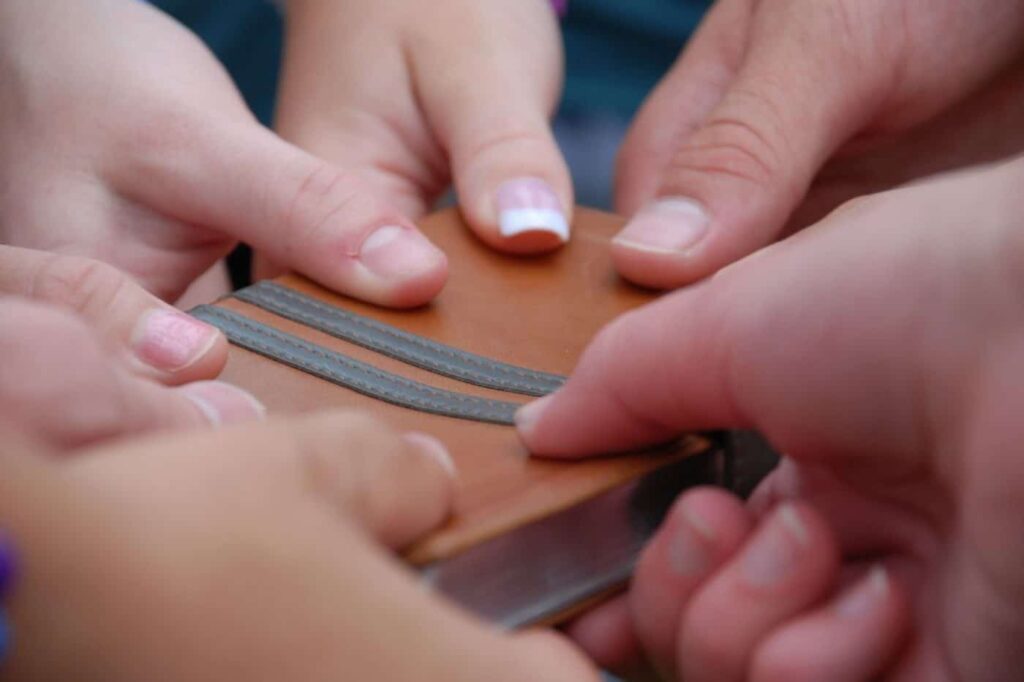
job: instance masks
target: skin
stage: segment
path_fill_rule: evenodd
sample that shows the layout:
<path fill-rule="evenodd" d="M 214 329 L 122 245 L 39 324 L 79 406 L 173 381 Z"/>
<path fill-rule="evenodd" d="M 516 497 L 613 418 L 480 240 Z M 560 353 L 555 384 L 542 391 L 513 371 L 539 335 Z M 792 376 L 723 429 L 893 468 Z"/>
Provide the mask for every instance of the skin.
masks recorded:
<path fill-rule="evenodd" d="M 365 679 L 412 680 L 597 680 L 596 674 L 571 645 L 551 634 L 503 635 L 427 593 L 384 547 L 398 548 L 443 521 L 450 508 L 455 484 L 440 443 L 424 435 L 400 436 L 365 417 L 340 412 L 242 426 L 211 433 L 164 435 L 86 450 L 60 464 L 52 461 L 46 448 L 6 428 L 0 458 L 0 516 L 21 552 L 21 574 L 6 606 L 17 643 L 0 672 L 3 680 L 312 680 Z"/>
<path fill-rule="evenodd" d="M 147 4 L 126 0 L 106 0 L 86 6 L 69 0 L 53 3 L 11 0 L 0 5 L 0 85 L 6 94 L 0 105 L 0 140 L 5 152 L 0 168 L 0 237 L 7 244 L 96 259 L 117 267 L 163 300 L 173 301 L 241 239 L 329 287 L 379 304 L 403 307 L 425 303 L 439 291 L 446 278 L 446 260 L 399 211 L 377 195 L 357 173 L 332 165 L 290 145 L 256 122 L 220 64 L 195 36 Z M 380 249 L 371 257 L 368 239 L 382 227 L 391 227 L 391 251 Z M 400 268 L 388 267 L 399 244 L 407 255 Z"/>
<path fill-rule="evenodd" d="M 1024 145 L 1015 123 L 1021 114 L 1024 58 L 1020 45 L 1024 6 L 1005 0 L 962 2 L 958 0 L 721 0 L 715 4 L 676 63 L 641 108 L 621 149 L 617 171 L 616 208 L 634 219 L 614 245 L 613 254 L 620 273 L 639 284 L 669 289 L 696 281 L 799 228 L 814 223 L 846 199 L 895 186 L 910 179 L 967 164 L 1003 158 Z M 647 246 L 637 235 L 642 224 L 663 235 L 673 233 L 673 217 L 650 222 L 653 199 L 684 196 L 704 207 L 705 236 L 688 246 Z"/>
<path fill-rule="evenodd" d="M 1020 455 L 1024 322 L 1019 302 L 1022 159 L 852 201 L 815 226 L 738 263 L 702 284 L 682 290 L 614 322 L 595 339 L 564 389 L 520 412 L 520 432 L 533 452 L 568 458 L 657 442 L 687 429 L 758 428 L 787 458 L 746 507 L 719 492 L 696 491 L 681 498 L 675 514 L 641 561 L 626 607 L 583 630 L 587 648 L 602 661 L 603 647 L 624 663 L 632 646 L 646 650 L 660 671 L 689 680 L 1008 680 L 1024 665 L 1018 644 L 1024 634 L 1024 586 L 1019 568 L 1024 562 L 1024 459 Z M 788 568 L 771 586 L 752 587 L 743 568 L 762 538 L 789 529 Z M 865 589 L 867 606 L 850 618 L 838 604 L 856 589 Z M 882 589 L 871 590 L 866 568 L 880 566 Z"/>
<path fill-rule="evenodd" d="M 511 239 L 499 234 L 495 192 L 506 181 L 525 177 L 541 179 L 549 185 L 567 214 L 573 205 L 572 182 L 547 122 L 561 92 L 562 55 L 556 17 L 547 0 L 527 0 L 511 3 L 500 0 L 453 0 L 427 4 L 397 0 L 299 0 L 288 4 L 286 49 L 276 127 L 283 136 L 320 157 L 360 172 L 387 200 L 414 218 L 425 214 L 453 182 L 465 219 L 482 241 L 501 251 L 530 254 L 559 246 L 550 234 L 527 233 Z"/>

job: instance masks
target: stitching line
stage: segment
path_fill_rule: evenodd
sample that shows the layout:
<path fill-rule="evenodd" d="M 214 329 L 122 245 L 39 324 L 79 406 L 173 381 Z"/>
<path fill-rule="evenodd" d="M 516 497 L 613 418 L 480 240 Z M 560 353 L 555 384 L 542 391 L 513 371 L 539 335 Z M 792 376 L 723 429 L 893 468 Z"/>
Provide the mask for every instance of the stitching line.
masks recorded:
<path fill-rule="evenodd" d="M 465 395 L 428 386 L 375 368 L 365 363 L 315 345 L 248 319 L 235 312 L 209 306 L 200 306 L 192 311 L 193 315 L 216 325 L 236 344 L 372 397 L 402 406 L 438 414 L 493 423 L 511 425 L 518 404 Z M 366 374 L 384 384 L 392 384 L 393 388 L 352 375 L 353 372 Z M 320 361 L 307 359 L 302 354 L 312 355 Z"/>
<path fill-rule="evenodd" d="M 563 376 L 502 363 L 423 338 L 388 325 L 327 304 L 280 285 L 264 282 L 237 292 L 234 297 L 274 313 L 390 356 L 396 359 L 470 383 L 536 396 L 544 395 L 560 387 L 566 381 Z M 414 348 L 403 348 L 397 344 L 405 344 Z"/>

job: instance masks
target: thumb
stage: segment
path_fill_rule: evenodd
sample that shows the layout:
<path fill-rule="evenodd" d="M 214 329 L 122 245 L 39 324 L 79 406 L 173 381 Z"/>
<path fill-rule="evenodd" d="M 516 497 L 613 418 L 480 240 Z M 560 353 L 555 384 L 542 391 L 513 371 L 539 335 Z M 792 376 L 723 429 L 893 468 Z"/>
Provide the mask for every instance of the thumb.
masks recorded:
<path fill-rule="evenodd" d="M 691 133 L 684 134 L 661 169 L 654 198 L 642 207 L 613 242 L 612 254 L 619 273 L 638 284 L 659 288 L 674 288 L 697 280 L 775 240 L 805 193 L 821 165 L 869 116 L 874 84 L 858 74 L 865 69 L 839 45 L 821 50 L 821 37 L 810 34 L 814 22 L 803 22 L 809 37 L 794 35 L 795 28 L 770 26 L 759 16 L 759 24 L 752 27 L 744 62 L 718 103 Z M 659 125 L 675 130 L 683 113 L 664 109 L 678 100 L 664 93 L 649 104 L 662 109 L 645 111 L 644 125 Z M 695 64 L 684 58 L 677 67 L 681 77 L 668 79 L 666 85 L 684 89 L 688 84 L 681 72 L 701 73 Z M 820 50 L 819 58 L 809 61 L 799 52 L 810 41 Z"/>
<path fill-rule="evenodd" d="M 525 254 L 549 251 L 567 242 L 574 198 L 568 168 L 556 143 L 548 118 L 560 91 L 561 46 L 555 14 L 544 2 L 516 3 L 482 3 L 459 19 L 466 27 L 460 39 L 444 46 L 431 41 L 413 40 L 411 47 L 417 58 L 416 76 L 426 115 L 450 158 L 455 186 L 465 219 L 481 240 L 500 251 Z M 502 15 L 497 21 L 490 14 L 500 11 Z"/>
<path fill-rule="evenodd" d="M 112 347 L 129 351 L 135 370 L 168 384 L 179 384 L 216 377 L 227 360 L 227 341 L 220 331 L 170 306 L 146 291 L 125 274 L 104 263 L 86 258 L 54 254 L 42 251 L 0 245 L 0 294 L 18 295 L 72 311 L 80 317 Z"/>
<path fill-rule="evenodd" d="M 137 160 L 132 173 L 117 179 L 130 196 L 186 223 L 216 228 L 266 253 L 272 261 L 305 274 L 332 289 L 382 306 L 407 307 L 424 304 L 438 294 L 448 275 L 445 255 L 427 240 L 407 218 L 381 200 L 362 177 L 321 160 L 288 143 L 255 122 L 212 125 L 205 119 L 180 126 L 189 136 L 161 146 L 161 153 Z"/>

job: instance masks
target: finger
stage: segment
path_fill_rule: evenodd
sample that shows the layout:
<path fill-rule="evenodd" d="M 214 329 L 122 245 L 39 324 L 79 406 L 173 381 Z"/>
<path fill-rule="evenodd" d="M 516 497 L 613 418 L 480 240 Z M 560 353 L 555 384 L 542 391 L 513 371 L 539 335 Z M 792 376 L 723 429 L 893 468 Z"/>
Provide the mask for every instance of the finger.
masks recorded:
<path fill-rule="evenodd" d="M 906 596 L 880 564 L 828 604 L 787 624 L 773 633 L 758 646 L 753 658 L 749 679 L 753 682 L 809 682 L 820 680 L 839 682 L 859 682 L 876 679 L 884 672 L 903 644 L 909 624 L 909 607 Z"/>
<path fill-rule="evenodd" d="M 137 149 L 129 173 L 113 180 L 123 193 L 182 221 L 217 228 L 265 252 L 270 259 L 309 276 L 328 287 L 371 302 L 398 308 L 423 304 L 438 294 L 448 274 L 445 255 L 428 241 L 407 218 L 381 200 L 362 177 L 313 157 L 252 122 L 196 126 L 187 121 L 178 124 L 190 132 L 160 146 L 159 150 Z"/>
<path fill-rule="evenodd" d="M 733 405 L 731 378 L 726 372 L 732 338 L 723 320 L 732 310 L 729 305 L 732 298 L 716 283 L 669 296 L 636 311 L 625 314 L 604 328 L 589 345 L 567 383 L 557 392 L 526 405 L 516 413 L 516 425 L 531 453 L 544 456 L 564 456 L 622 451 L 672 438 L 687 428 L 745 427 L 746 417 Z M 688 396 L 700 396 L 700 400 L 687 400 Z"/>
<path fill-rule="evenodd" d="M 0 372 L 0 411 L 52 446 L 67 449 L 122 436 L 158 430 L 196 427 L 255 419 L 262 416 L 262 406 L 244 391 L 220 382 L 199 382 L 177 388 L 168 388 L 131 373 L 104 348 L 95 335 L 82 321 L 65 311 L 15 299 L 5 299 L 0 304 L 0 356 L 5 357 Z"/>
<path fill-rule="evenodd" d="M 752 6 L 751 0 L 722 0 L 711 7 L 675 64 L 644 102 L 634 119 L 620 149 L 616 165 L 615 208 L 622 215 L 631 215 L 655 195 L 662 175 L 669 164 L 676 148 L 685 137 L 692 133 L 720 101 L 742 62 L 748 38 Z"/>
<path fill-rule="evenodd" d="M 677 666 L 676 656 L 682 618 L 691 600 L 708 578 L 727 562 L 746 539 L 752 526 L 751 517 L 737 498 L 720 490 L 705 488 L 686 492 L 675 505 L 666 520 L 640 557 L 629 596 L 631 611 L 637 634 L 656 669 L 669 679 Z"/>
<path fill-rule="evenodd" d="M 662 175 L 654 199 L 637 213 L 613 242 L 613 257 L 618 271 L 629 280 L 652 287 L 671 288 L 693 282 L 773 241 L 781 230 L 806 191 L 816 172 L 836 148 L 864 123 L 881 97 L 887 70 L 863 68 L 868 57 L 848 40 L 838 39 L 823 47 L 815 59 L 806 59 L 803 50 L 807 44 L 821 45 L 820 35 L 828 35 L 835 17 L 828 8 L 798 15 L 796 5 L 791 11 L 760 12 L 753 22 L 745 61 L 719 104 L 702 122 L 698 130 L 680 141 Z"/>
<path fill-rule="evenodd" d="M 809 507 L 791 503 L 780 506 L 758 529 L 740 553 L 695 595 L 683 616 L 678 647 L 678 669 L 680 677 L 688 682 L 728 682 L 744 680 L 757 645 L 776 628 L 815 603 L 834 583 L 838 576 L 838 553 L 828 528 Z"/>
<path fill-rule="evenodd" d="M 464 27 L 459 39 L 444 44 L 427 36 L 411 35 L 409 48 L 416 57 L 415 79 L 427 117 L 449 156 L 462 211 L 468 223 L 483 241 L 499 250 L 517 253 L 534 253 L 551 250 L 568 241 L 573 195 L 568 169 L 556 143 L 548 119 L 557 101 L 560 85 L 561 56 L 555 15 L 545 3 L 534 0 L 518 3 L 461 3 L 458 24 Z M 503 15 L 496 21 L 494 15 L 499 10 Z"/>
<path fill-rule="evenodd" d="M 642 649 L 634 631 L 627 595 L 621 595 L 597 606 L 571 623 L 566 628 L 566 633 L 583 651 L 587 656 L 603 669 L 611 672 L 619 677 L 631 680 L 647 679 L 652 676 L 652 671 L 647 671 Z"/>
<path fill-rule="evenodd" d="M 0 246 L 0 293 L 23 296 L 69 310 L 80 316 L 113 347 L 126 350 L 131 359 L 131 365 L 142 373 L 169 384 L 179 384 L 219 375 L 227 359 L 227 341 L 219 330 L 179 311 L 150 294 L 120 271 L 99 261 L 8 246 Z"/>
<path fill-rule="evenodd" d="M 299 435 L 299 458 L 316 488 L 337 506 L 352 516 L 380 543 L 393 547 L 402 547 L 436 526 L 447 517 L 453 501 L 456 470 L 448 451 L 440 441 L 426 434 L 418 433 L 397 434 L 377 421 L 362 415 L 348 413 L 307 419 L 289 427 Z"/>

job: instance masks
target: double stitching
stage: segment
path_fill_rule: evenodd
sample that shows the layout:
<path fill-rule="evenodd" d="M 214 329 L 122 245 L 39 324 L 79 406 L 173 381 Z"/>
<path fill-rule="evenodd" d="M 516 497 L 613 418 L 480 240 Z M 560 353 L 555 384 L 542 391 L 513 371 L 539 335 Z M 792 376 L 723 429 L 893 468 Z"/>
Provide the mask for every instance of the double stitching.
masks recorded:
<path fill-rule="evenodd" d="M 561 375 L 533 370 L 493 360 L 415 335 L 386 324 L 324 303 L 283 286 L 269 282 L 263 282 L 235 293 L 236 298 L 281 316 L 412 365 L 472 384 L 532 396 L 545 395 L 561 387 L 566 379 Z"/>
<path fill-rule="evenodd" d="M 515 403 L 469 396 L 436 388 L 389 373 L 357 360 L 321 347 L 247 318 L 233 311 L 204 305 L 192 310 L 193 316 L 210 323 L 222 330 L 232 343 L 270 358 L 377 399 L 401 406 L 447 416 L 512 426 L 514 413 L 519 406 Z"/>

